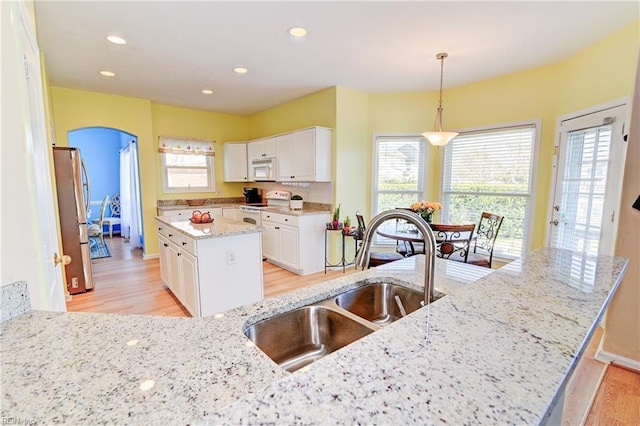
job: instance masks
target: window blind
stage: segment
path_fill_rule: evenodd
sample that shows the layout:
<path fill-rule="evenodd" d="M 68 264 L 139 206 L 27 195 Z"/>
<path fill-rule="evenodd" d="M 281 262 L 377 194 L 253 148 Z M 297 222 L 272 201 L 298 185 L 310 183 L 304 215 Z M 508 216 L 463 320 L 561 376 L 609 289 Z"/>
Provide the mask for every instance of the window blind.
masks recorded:
<path fill-rule="evenodd" d="M 463 133 L 452 140 L 445 148 L 443 159 L 443 174 L 442 189 L 445 220 L 451 223 L 478 223 L 482 212 L 486 211 L 506 217 L 496 242 L 494 254 L 508 257 L 520 256 L 527 245 L 528 236 L 526 231 L 532 215 L 528 213 L 533 184 L 532 177 L 536 129 L 534 124 L 500 128 Z"/>

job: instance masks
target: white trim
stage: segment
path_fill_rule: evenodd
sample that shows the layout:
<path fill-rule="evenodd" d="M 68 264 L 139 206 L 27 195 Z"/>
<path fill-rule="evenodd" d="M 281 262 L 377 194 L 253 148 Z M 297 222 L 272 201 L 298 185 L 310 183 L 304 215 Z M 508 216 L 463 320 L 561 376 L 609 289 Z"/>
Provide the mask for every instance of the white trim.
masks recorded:
<path fill-rule="evenodd" d="M 546 226 L 545 231 L 545 246 L 550 246 L 551 240 L 550 224 L 554 216 L 553 212 L 554 204 L 556 197 L 560 144 L 563 132 L 568 131 L 562 129 L 562 123 L 578 118 L 587 116 L 620 107 L 624 107 L 626 112 L 623 126 L 624 129 L 622 137 L 629 134 L 629 126 L 631 114 L 631 96 L 625 96 L 605 103 L 596 105 L 580 110 L 561 115 L 556 118 L 556 124 L 554 134 L 554 151 L 552 166 L 552 173 L 550 183 L 550 198 L 548 202 L 547 216 L 545 222 Z M 622 155 L 621 164 L 618 178 L 621 183 L 626 161 L 626 147 L 628 142 L 623 140 L 625 145 L 625 149 Z M 614 220 L 614 226 L 617 230 L 620 206 L 621 192 L 621 184 L 618 190 L 618 204 Z M 616 237 L 614 236 L 613 246 L 615 246 L 615 241 Z"/>
<path fill-rule="evenodd" d="M 166 154 L 181 155 L 192 155 L 190 154 L 160 153 L 161 161 L 161 170 L 163 190 L 164 193 L 193 193 L 212 192 L 216 192 L 215 171 L 215 167 L 214 156 L 206 156 L 207 172 L 209 175 L 208 187 L 186 188 L 170 188 L 168 185 L 168 181 L 166 159 Z"/>
<path fill-rule="evenodd" d="M 159 258 L 159 253 L 151 254 L 149 254 L 143 253 L 143 260 L 150 260 Z"/>
<path fill-rule="evenodd" d="M 609 352 L 602 350 L 602 345 L 603 339 L 601 341 L 597 351 L 594 357 L 595 360 L 605 363 L 623 367 L 630 370 L 640 373 L 640 361 L 635 360 L 628 358 Z"/>
<path fill-rule="evenodd" d="M 373 134 L 372 139 L 372 173 L 371 177 L 372 181 L 371 196 L 371 209 L 370 214 L 373 218 L 373 211 L 377 204 L 378 187 L 377 180 L 373 178 L 378 176 L 378 152 L 376 142 L 377 138 L 382 138 L 386 137 L 391 138 L 400 137 L 413 138 L 422 138 L 424 143 L 424 155 L 422 177 L 422 190 L 421 199 L 427 199 L 427 189 L 428 185 L 427 170 L 426 164 L 428 163 L 429 155 L 429 145 L 421 134 L 409 132 L 390 132 L 378 132 Z"/>

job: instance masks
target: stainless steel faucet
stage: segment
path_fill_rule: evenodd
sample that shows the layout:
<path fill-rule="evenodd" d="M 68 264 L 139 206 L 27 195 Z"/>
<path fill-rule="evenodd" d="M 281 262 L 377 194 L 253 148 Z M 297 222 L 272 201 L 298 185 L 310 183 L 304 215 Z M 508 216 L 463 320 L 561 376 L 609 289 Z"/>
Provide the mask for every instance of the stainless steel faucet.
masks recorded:
<path fill-rule="evenodd" d="M 423 302 L 425 306 L 434 300 L 434 282 L 436 243 L 434 235 L 431 229 L 423 219 L 416 213 L 400 209 L 382 211 L 371 219 L 369 226 L 366 229 L 363 238 L 363 242 L 355 262 L 356 268 L 360 266 L 364 269 L 369 266 L 370 256 L 370 248 L 374 234 L 381 224 L 391 219 L 403 219 L 413 223 L 424 237 L 425 244 L 425 254 L 424 293 L 424 300 Z"/>

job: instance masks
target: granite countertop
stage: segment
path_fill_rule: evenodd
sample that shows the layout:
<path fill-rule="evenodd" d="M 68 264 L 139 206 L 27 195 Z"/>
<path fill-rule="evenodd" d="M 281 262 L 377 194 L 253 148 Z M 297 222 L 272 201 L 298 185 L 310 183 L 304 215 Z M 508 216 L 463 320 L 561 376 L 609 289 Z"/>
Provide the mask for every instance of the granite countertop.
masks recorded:
<path fill-rule="evenodd" d="M 190 220 L 179 217 L 169 216 L 157 216 L 156 221 L 160 224 L 164 224 L 171 227 L 181 233 L 190 238 L 197 239 L 203 239 L 221 237 L 225 237 L 234 235 L 261 232 L 261 227 L 259 226 L 243 222 L 218 215 L 212 215 L 213 222 L 202 224 L 195 224 L 190 222 Z"/>
<path fill-rule="evenodd" d="M 606 257 L 591 259 L 570 252 L 540 249 L 496 271 L 437 259 L 436 289 L 446 295 L 430 305 L 331 354 L 304 369 L 290 374 L 276 365 L 244 336 L 243 329 L 261 319 L 324 299 L 366 282 L 391 282 L 419 289 L 423 280 L 424 256 L 417 256 L 339 278 L 207 318 L 180 318 L 31 311 L 1 323 L 2 350 L 2 417 L 34 419 L 37 423 L 80 423 L 281 424 L 372 423 L 380 424 L 439 423 L 460 424 L 531 424 L 543 422 L 549 414 L 619 282 L 627 264 L 625 259 Z"/>

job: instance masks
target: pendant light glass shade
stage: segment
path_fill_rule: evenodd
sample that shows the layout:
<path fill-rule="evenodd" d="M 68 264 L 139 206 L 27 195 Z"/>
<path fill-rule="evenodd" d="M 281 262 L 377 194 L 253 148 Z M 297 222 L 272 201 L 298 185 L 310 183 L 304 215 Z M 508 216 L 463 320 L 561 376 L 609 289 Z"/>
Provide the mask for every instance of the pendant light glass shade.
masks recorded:
<path fill-rule="evenodd" d="M 440 89 L 439 104 L 433 131 L 422 133 L 422 136 L 426 138 L 433 146 L 444 146 L 455 137 L 459 134 L 456 132 L 451 132 L 443 131 L 443 118 L 442 120 L 443 112 L 442 102 L 443 82 L 443 71 L 444 59 L 448 57 L 448 53 L 440 53 L 436 55 L 437 59 L 441 60 Z"/>

